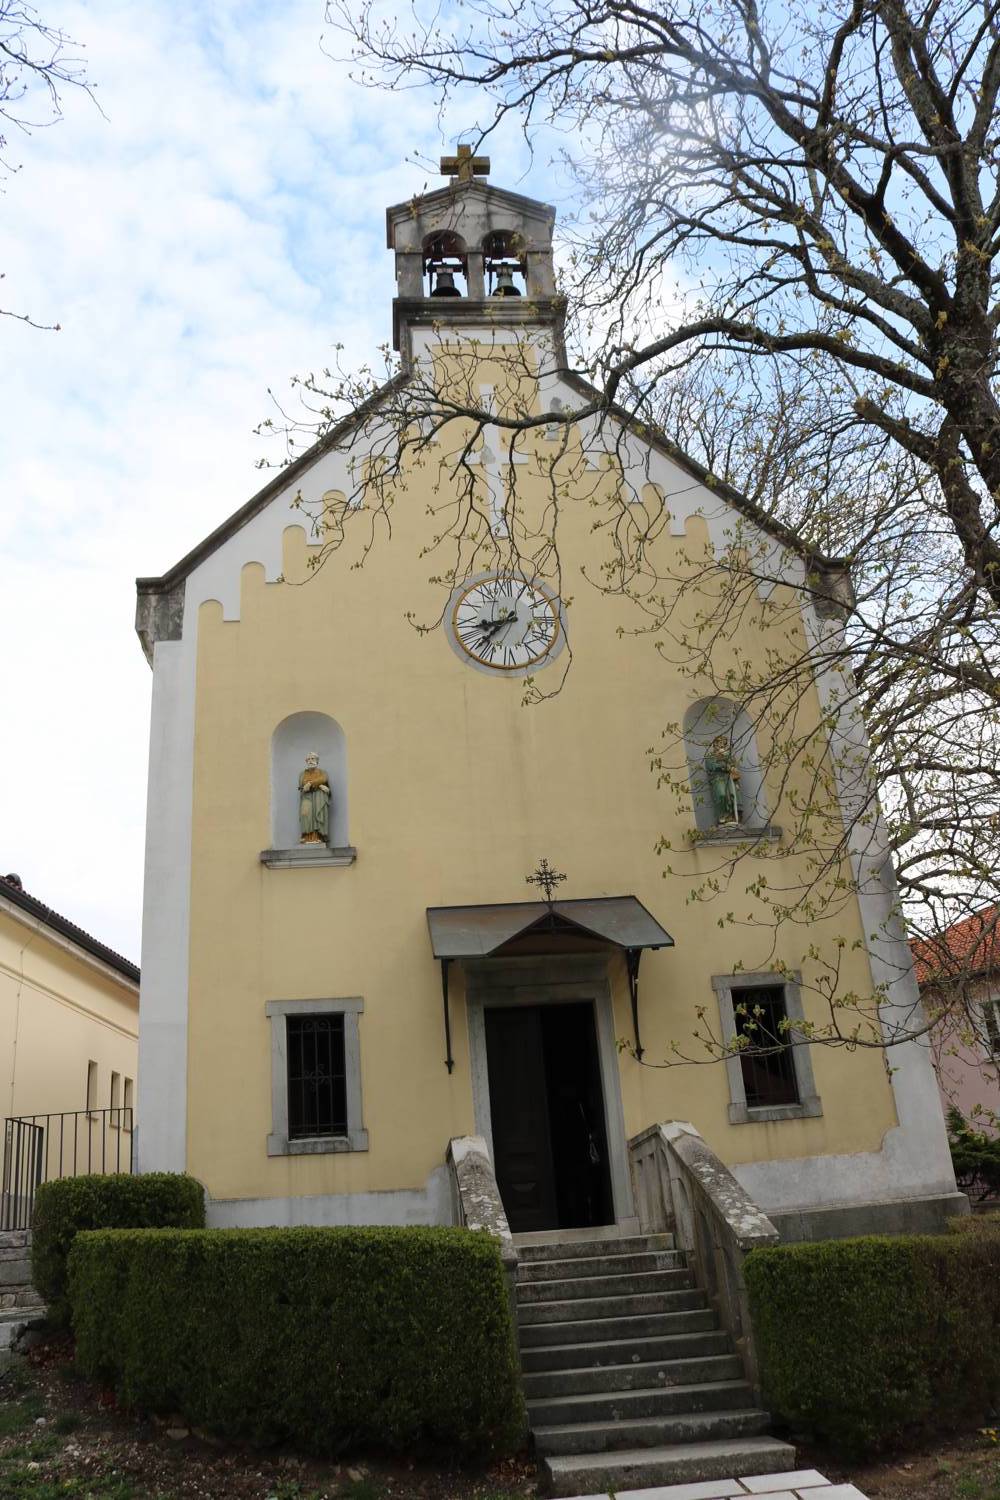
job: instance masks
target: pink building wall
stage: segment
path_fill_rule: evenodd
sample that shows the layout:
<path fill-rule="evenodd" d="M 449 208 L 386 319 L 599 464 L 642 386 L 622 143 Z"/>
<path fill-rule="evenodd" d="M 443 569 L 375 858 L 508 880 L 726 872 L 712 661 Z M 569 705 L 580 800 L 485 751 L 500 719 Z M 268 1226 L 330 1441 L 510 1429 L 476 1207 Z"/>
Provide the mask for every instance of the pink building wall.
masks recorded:
<path fill-rule="evenodd" d="M 965 1007 L 959 1004 L 953 1017 L 946 1017 L 932 1028 L 930 1035 L 932 1059 L 944 1107 L 956 1106 L 974 1128 L 993 1134 L 1000 1133 L 1000 1044 L 991 1051 L 983 1042 L 990 1029 L 998 1037 L 998 1030 L 983 1023 L 975 1029 L 983 1035 L 972 1036 Z M 992 1007 L 994 1017 L 1000 1015 L 1000 978 L 984 979 L 968 984 L 968 1003 L 985 1013 L 987 1007 Z M 940 999 L 932 988 L 925 991 L 925 1003 L 936 1012 Z"/>

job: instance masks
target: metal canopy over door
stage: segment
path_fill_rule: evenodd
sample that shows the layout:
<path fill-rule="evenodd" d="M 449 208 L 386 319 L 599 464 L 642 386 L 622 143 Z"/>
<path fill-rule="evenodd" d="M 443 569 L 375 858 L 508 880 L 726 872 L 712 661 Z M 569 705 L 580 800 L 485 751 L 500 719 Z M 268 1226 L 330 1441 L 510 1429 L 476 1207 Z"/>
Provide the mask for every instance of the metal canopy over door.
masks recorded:
<path fill-rule="evenodd" d="M 453 1070 L 449 992 L 449 968 L 456 961 L 487 958 L 510 950 L 509 945 L 526 936 L 584 936 L 620 949 L 625 955 L 632 1013 L 636 1056 L 641 1060 L 643 1051 L 639 1027 L 638 990 L 639 964 L 643 950 L 673 946 L 673 939 L 634 895 L 615 897 L 427 908 L 427 918 L 434 957 L 441 962 L 447 1070 Z"/>

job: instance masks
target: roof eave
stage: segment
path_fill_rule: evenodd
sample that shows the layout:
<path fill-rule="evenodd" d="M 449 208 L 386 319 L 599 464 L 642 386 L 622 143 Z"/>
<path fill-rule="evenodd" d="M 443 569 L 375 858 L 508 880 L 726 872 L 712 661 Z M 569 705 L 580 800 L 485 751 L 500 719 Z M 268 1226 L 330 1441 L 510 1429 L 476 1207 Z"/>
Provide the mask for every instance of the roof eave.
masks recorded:
<path fill-rule="evenodd" d="M 99 959 L 103 965 L 111 968 L 137 988 L 140 981 L 140 968 L 34 897 L 5 881 L 0 880 L 0 901 L 8 902 L 44 927 L 48 928 L 93 958 Z"/>

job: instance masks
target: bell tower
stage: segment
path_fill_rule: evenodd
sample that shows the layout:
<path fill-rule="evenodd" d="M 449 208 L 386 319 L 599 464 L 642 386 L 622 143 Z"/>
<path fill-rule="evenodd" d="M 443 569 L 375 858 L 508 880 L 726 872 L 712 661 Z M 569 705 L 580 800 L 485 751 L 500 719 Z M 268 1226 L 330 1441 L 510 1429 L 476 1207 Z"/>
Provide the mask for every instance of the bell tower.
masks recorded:
<path fill-rule="evenodd" d="M 395 254 L 397 294 L 393 304 L 394 347 L 411 357 L 414 329 L 447 323 L 449 327 L 561 324 L 562 303 L 555 293 L 552 246 L 555 211 L 551 206 L 489 184 L 490 158 L 473 154 L 472 146 L 461 144 L 454 155 L 441 157 L 440 171 L 449 180 L 444 187 L 387 209 L 387 245 Z"/>

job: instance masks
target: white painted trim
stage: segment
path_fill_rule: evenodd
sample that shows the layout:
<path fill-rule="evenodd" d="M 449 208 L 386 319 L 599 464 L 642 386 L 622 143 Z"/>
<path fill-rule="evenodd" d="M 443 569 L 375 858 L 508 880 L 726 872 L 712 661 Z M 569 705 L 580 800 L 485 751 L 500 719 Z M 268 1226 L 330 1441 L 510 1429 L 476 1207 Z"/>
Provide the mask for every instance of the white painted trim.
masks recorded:
<path fill-rule="evenodd" d="M 137 1088 L 143 1110 L 136 1135 L 137 1171 L 183 1171 L 186 1167 L 187 1035 L 196 644 L 197 611 L 188 600 L 186 634 L 180 642 L 158 641 L 154 647 L 141 962 L 139 1045 Z"/>
<path fill-rule="evenodd" d="M 733 1167 L 735 1177 L 766 1212 L 956 1195 L 957 1191 L 940 1098 L 927 1044 L 912 1039 L 885 1050 L 898 1124 L 885 1132 L 879 1151 L 749 1163 Z M 849 831 L 850 854 L 873 986 L 884 984 L 890 997 L 880 1011 L 888 1031 L 921 1012 L 908 941 L 897 907 L 898 896 L 885 826 L 880 814 L 872 826 L 861 828 L 849 812 L 858 792 L 849 785 L 840 761 L 846 747 L 859 758 L 866 754 L 867 741 L 864 728 L 840 674 L 828 668 L 815 679 L 822 713 L 838 722 L 832 755 L 844 819 Z M 820 620 L 810 602 L 803 602 L 802 615 L 810 646 L 842 629 L 837 622 Z"/>
<path fill-rule="evenodd" d="M 208 1200 L 205 1207 L 208 1227 L 321 1226 L 422 1225 L 453 1225 L 455 1221 L 448 1168 L 443 1164 L 431 1172 L 422 1188 L 323 1195 L 288 1196 L 271 1198 Z"/>
<path fill-rule="evenodd" d="M 493 1161 L 493 1149 L 484 1012 L 486 1006 L 518 1006 L 592 1001 L 594 1007 L 613 1204 L 617 1224 L 633 1224 L 636 1218 L 628 1154 L 611 989 L 606 958 L 568 954 L 557 957 L 536 956 L 465 963 L 465 980 L 474 1111 L 477 1133 L 484 1138 Z"/>

